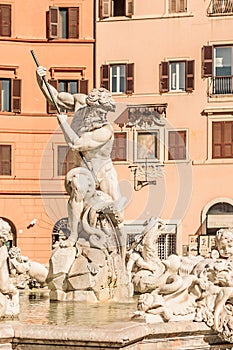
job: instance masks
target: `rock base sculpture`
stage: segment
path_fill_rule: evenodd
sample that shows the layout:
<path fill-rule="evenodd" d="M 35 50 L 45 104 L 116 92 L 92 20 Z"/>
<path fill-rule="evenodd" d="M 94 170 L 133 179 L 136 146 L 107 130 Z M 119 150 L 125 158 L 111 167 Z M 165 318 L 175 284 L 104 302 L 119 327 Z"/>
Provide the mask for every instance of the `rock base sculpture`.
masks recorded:
<path fill-rule="evenodd" d="M 122 261 L 120 255 L 114 252 L 110 253 L 104 252 L 100 249 L 92 248 L 85 241 L 80 240 L 75 247 L 62 248 L 57 247 L 51 257 L 50 262 L 50 267 L 47 280 L 50 291 L 50 299 L 64 301 L 70 300 L 91 302 L 104 301 L 111 299 L 116 300 L 126 300 L 129 296 L 128 283 L 128 279 L 122 280 Z"/>

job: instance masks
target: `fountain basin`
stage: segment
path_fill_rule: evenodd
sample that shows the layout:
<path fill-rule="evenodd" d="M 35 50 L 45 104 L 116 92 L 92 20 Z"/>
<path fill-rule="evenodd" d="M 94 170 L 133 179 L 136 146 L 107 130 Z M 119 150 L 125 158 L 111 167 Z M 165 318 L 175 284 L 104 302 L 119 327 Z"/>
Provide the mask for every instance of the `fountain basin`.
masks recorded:
<path fill-rule="evenodd" d="M 1 341 L 0 346 L 0 350 L 70 350 L 113 349 L 136 350 L 159 350 L 170 349 L 174 350 L 195 349 L 201 350 L 206 349 L 219 350 L 228 349 L 231 344 L 223 342 L 218 336 L 203 323 L 185 322 L 178 322 L 150 324 L 146 324 L 138 322 L 122 322 L 114 323 L 103 326 L 90 327 L 72 326 L 38 325 L 27 325 L 17 321 L 6 321 L 1 324 L 0 329 L 0 337 Z"/>
<path fill-rule="evenodd" d="M 150 324 L 137 320 L 132 319 L 133 311 L 136 311 L 136 299 L 132 300 L 127 303 L 117 303 L 111 302 L 90 304 L 73 302 L 49 302 L 49 291 L 44 290 L 35 292 L 23 293 L 20 297 L 21 311 L 18 320 L 9 320 L 1 321 L 0 326 L 0 350 L 94 350 L 107 349 L 142 350 L 192 350 L 201 350 L 205 349 L 218 350 L 229 350 L 231 344 L 227 343 L 222 340 L 204 323 L 185 321 Z"/>

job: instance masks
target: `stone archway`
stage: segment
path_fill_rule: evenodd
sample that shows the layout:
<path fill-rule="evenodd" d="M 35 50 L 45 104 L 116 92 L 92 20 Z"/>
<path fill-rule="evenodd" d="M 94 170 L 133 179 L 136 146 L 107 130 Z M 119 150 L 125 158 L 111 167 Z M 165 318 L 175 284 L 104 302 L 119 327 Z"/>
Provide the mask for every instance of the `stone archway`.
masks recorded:
<path fill-rule="evenodd" d="M 225 198 L 221 197 L 222 198 L 217 198 L 209 202 L 203 209 L 201 218 L 202 224 L 202 232 L 199 236 L 198 250 L 199 254 L 205 255 L 204 252 L 210 253 L 210 251 L 214 248 L 215 244 L 215 237 L 216 233 L 219 229 L 229 227 L 233 227 L 233 199 L 229 198 Z"/>

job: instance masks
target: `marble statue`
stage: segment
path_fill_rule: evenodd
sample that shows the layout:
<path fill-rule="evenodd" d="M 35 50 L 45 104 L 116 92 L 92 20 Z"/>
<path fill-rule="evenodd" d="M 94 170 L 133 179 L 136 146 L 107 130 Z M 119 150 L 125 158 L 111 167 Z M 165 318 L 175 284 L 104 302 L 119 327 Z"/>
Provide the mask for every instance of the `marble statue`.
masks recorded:
<path fill-rule="evenodd" d="M 165 266 L 158 256 L 158 239 L 162 231 L 165 227 L 165 223 L 160 219 L 152 217 L 151 219 L 145 222 L 146 226 L 140 235 L 137 236 L 134 243 L 131 245 L 130 249 L 127 253 L 128 258 L 127 263 L 127 270 L 129 279 L 132 283 L 132 296 L 136 292 L 142 293 L 149 292 L 156 288 L 160 276 L 165 272 Z"/>
<path fill-rule="evenodd" d="M 11 228 L 9 224 L 4 220 L 0 217 L 0 318 L 11 317 L 16 317 L 19 313 L 19 293 L 17 289 L 11 282 L 9 275 L 7 259 L 8 259 L 8 253 L 7 248 L 5 244 L 11 237 Z"/>
<path fill-rule="evenodd" d="M 199 256 L 180 257 L 173 255 L 169 256 L 167 260 L 162 262 L 166 267 L 163 273 L 158 279 L 157 286 L 149 293 L 143 293 L 139 296 L 138 303 L 138 310 L 135 314 L 134 318 L 144 319 L 148 322 L 152 322 L 190 320 L 200 322 L 204 322 L 218 332 L 221 337 L 225 340 L 233 343 L 233 228 L 225 228 L 217 231 L 216 238 L 216 250 L 213 250 L 210 258 L 206 258 Z M 169 267 L 173 269 L 169 274 Z"/>
<path fill-rule="evenodd" d="M 37 81 L 47 100 L 51 102 L 51 93 L 61 112 L 56 116 L 66 141 L 74 155 L 75 167 L 68 172 L 65 179 L 65 185 L 69 198 L 67 207 L 69 223 L 71 233 L 68 239 L 61 239 L 50 258 L 50 267 L 47 281 L 55 299 L 77 298 L 84 295 L 80 291 L 91 292 L 91 298 L 96 296 L 112 294 L 109 289 L 115 290 L 114 295 L 118 294 L 119 290 L 118 286 L 129 284 L 125 269 L 126 247 L 126 237 L 124 233 L 123 214 L 124 199 L 120 193 L 117 175 L 110 156 L 114 139 L 113 128 L 106 118 L 109 111 L 115 111 L 115 104 L 109 91 L 103 88 L 93 88 L 88 95 L 59 92 L 52 86 L 43 82 L 46 74 L 46 68 L 39 66 L 37 70 Z M 68 117 L 63 112 L 74 112 L 71 125 L 68 121 Z M 66 263 L 62 263 L 65 258 Z M 72 296 L 74 291 L 76 296 Z"/>
<path fill-rule="evenodd" d="M 9 258 L 10 276 L 14 281 L 14 285 L 19 289 L 23 289 L 29 287 L 27 286 L 33 287 L 37 287 L 37 288 L 46 286 L 46 280 L 48 273 L 48 269 L 43 265 L 37 262 L 32 261 L 26 256 L 21 255 L 21 251 L 19 247 L 12 246 L 9 251 Z"/>

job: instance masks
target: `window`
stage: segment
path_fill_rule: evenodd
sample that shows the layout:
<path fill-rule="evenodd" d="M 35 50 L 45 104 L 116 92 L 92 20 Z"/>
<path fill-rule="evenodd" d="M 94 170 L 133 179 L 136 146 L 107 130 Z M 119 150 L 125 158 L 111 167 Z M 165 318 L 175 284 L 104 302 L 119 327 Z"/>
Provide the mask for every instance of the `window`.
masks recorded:
<path fill-rule="evenodd" d="M 68 148 L 70 147 L 66 146 L 59 145 L 57 149 L 58 154 L 57 163 L 57 175 L 60 176 L 65 176 L 69 170 L 70 170 L 75 167 L 73 152 Z"/>
<path fill-rule="evenodd" d="M 21 109 L 21 80 L 19 79 L 12 79 L 0 78 L 0 111 L 3 112 L 12 112 L 19 113 Z"/>
<path fill-rule="evenodd" d="M 0 145 L 0 175 L 3 176 L 10 176 L 12 175 L 11 164 L 12 154 L 11 145 Z"/>
<path fill-rule="evenodd" d="M 111 157 L 113 161 L 126 161 L 127 159 L 126 153 L 127 151 L 127 133 L 125 132 L 117 132 L 115 133 L 114 134 L 114 141 Z"/>
<path fill-rule="evenodd" d="M 54 245 L 62 239 L 67 239 L 70 235 L 71 231 L 70 233 L 69 222 L 68 217 L 65 217 L 56 222 L 53 228 L 52 235 L 52 248 L 54 248 Z"/>
<path fill-rule="evenodd" d="M 4 36 L 9 37 L 11 36 L 11 5 L 4 4 L 0 4 L 0 36 Z"/>
<path fill-rule="evenodd" d="M 159 143 L 160 145 L 159 138 L 159 131 L 147 132 L 142 131 L 138 131 L 137 133 L 136 148 L 136 160 L 140 161 L 151 160 L 157 160 L 159 157 Z"/>
<path fill-rule="evenodd" d="M 220 121 L 216 122 L 212 122 L 212 158 L 233 158 L 233 121 Z"/>
<path fill-rule="evenodd" d="M 79 7 L 71 7 L 65 8 L 62 7 L 60 8 L 52 6 L 50 8 L 47 16 L 48 20 L 48 24 L 47 26 L 48 30 L 47 37 L 51 39 L 55 39 L 59 38 L 66 39 L 75 39 L 79 38 Z"/>
<path fill-rule="evenodd" d="M 187 0 L 168 0 L 168 11 L 169 13 L 173 13 L 186 12 L 187 10 Z"/>
<path fill-rule="evenodd" d="M 135 64 L 132 63 L 128 64 L 121 64 L 105 65 L 101 66 L 101 86 L 106 88 L 106 89 L 111 91 L 113 93 L 121 93 L 132 94 L 134 91 L 134 65 Z"/>
<path fill-rule="evenodd" d="M 174 92 L 178 92 L 182 91 L 191 92 L 194 90 L 194 61 L 193 60 L 189 61 L 173 61 L 169 62 L 165 61 L 160 63 L 160 93 L 164 93 L 169 91 Z"/>
<path fill-rule="evenodd" d="M 170 91 L 185 91 L 185 62 L 171 62 L 169 66 L 170 72 L 169 71 L 170 77 L 169 85 Z"/>
<path fill-rule="evenodd" d="M 222 47 L 204 46 L 202 49 L 202 77 L 210 77 L 211 79 L 210 89 L 209 94 L 216 94 L 220 95 L 231 94 L 233 93 L 232 76 L 233 78 L 233 65 L 232 61 L 233 55 L 233 46 L 228 46 Z"/>
<path fill-rule="evenodd" d="M 176 241 L 177 241 L 176 237 L 176 233 L 164 233 L 159 236 L 158 243 L 158 254 L 160 259 L 162 260 L 166 259 L 172 254 L 176 254 Z"/>
<path fill-rule="evenodd" d="M 231 0 L 211 0 L 207 11 L 209 15 L 210 14 L 226 14 L 233 13 L 233 1 Z"/>
<path fill-rule="evenodd" d="M 67 92 L 73 94 L 79 93 L 88 94 L 88 80 L 83 79 L 71 80 L 63 80 L 65 79 L 59 80 L 53 79 L 49 79 L 48 82 L 60 92 Z M 57 113 L 56 108 L 51 104 L 47 102 L 47 113 Z"/>
<path fill-rule="evenodd" d="M 99 15 L 100 19 L 108 18 L 111 17 L 124 16 L 131 17 L 133 13 L 133 4 L 134 0 L 99 0 Z"/>
<path fill-rule="evenodd" d="M 168 131 L 168 160 L 184 160 L 187 158 L 186 143 L 186 131 L 184 130 L 180 131 Z"/>

